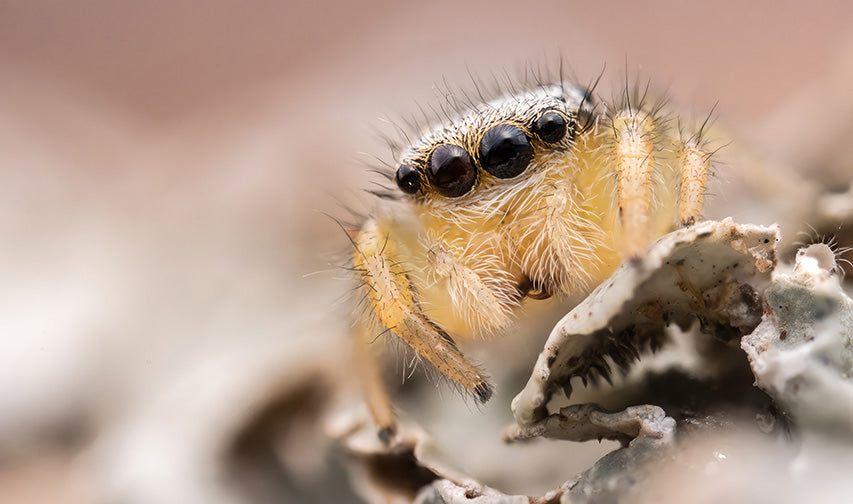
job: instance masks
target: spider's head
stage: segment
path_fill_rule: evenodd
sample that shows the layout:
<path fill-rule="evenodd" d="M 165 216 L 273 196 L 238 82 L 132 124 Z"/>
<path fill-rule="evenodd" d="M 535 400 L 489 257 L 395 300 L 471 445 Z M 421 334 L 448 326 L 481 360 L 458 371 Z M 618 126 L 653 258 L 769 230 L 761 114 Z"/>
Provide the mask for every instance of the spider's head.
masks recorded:
<path fill-rule="evenodd" d="M 580 88 L 564 85 L 543 87 L 538 89 L 504 97 L 463 111 L 442 125 L 428 131 L 402 154 L 402 161 L 396 172 L 396 183 L 401 190 L 422 202 L 465 204 L 467 199 L 475 200 L 483 194 L 503 191 L 525 181 L 546 156 L 571 149 L 576 135 L 589 120 L 593 111 L 589 94 Z"/>

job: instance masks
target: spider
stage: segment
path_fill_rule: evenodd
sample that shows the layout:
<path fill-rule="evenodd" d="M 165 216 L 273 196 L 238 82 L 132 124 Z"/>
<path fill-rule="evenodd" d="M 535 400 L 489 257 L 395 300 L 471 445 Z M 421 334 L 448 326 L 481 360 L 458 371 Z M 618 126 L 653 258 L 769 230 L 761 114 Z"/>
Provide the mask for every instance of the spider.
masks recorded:
<path fill-rule="evenodd" d="M 607 276 L 624 260 L 639 260 L 650 241 L 676 227 L 694 224 L 701 212 L 712 154 L 702 133 L 708 121 L 686 135 L 675 117 L 664 112 L 665 102 L 646 100 L 646 92 L 630 86 L 608 103 L 593 95 L 595 85 L 585 88 L 559 79 L 555 84 L 537 84 L 529 88 L 506 91 L 495 99 L 469 102 L 446 114 L 444 123 L 426 129 L 397 155 L 399 162 L 385 174 L 391 184 L 376 207 L 357 231 L 351 231 L 353 269 L 358 279 L 362 305 L 357 324 L 356 353 L 366 402 L 381 439 L 389 441 L 396 427 L 392 403 L 382 378 L 374 341 L 386 333 L 400 339 L 442 375 L 484 404 L 495 390 L 486 375 L 463 355 L 455 340 L 493 334 L 513 323 L 525 298 L 540 299 L 584 293 Z"/>

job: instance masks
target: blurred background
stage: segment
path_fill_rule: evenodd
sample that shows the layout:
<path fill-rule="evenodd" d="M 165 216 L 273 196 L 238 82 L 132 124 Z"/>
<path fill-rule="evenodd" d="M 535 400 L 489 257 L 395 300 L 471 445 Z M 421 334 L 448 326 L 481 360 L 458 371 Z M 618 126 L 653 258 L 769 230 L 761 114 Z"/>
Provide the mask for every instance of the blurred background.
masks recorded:
<path fill-rule="evenodd" d="M 628 72 L 648 80 L 680 110 L 703 117 L 712 108 L 738 144 L 782 167 L 778 179 L 733 171 L 707 213 L 710 218 L 728 215 L 762 224 L 788 219 L 802 229 L 802 215 L 778 210 L 795 204 L 789 199 L 761 206 L 737 197 L 746 187 L 759 194 L 787 181 L 805 181 L 843 192 L 853 175 L 848 134 L 853 126 L 853 3 L 776 1 L 652 2 L 291 2 L 226 0 L 154 2 L 15 0 L 0 2 L 0 503 L 349 501 L 356 499 L 341 468 L 332 463 L 316 419 L 333 395 L 348 395 L 347 306 L 340 301 L 350 287 L 333 265 L 347 248 L 343 234 L 324 213 L 344 213 L 339 204 L 364 205 L 365 168 L 376 156 L 388 159 L 389 150 L 376 131 L 394 132 L 383 118 L 418 114 L 417 105 L 436 102 L 435 85 L 445 81 L 464 88 L 472 74 L 515 73 L 527 64 L 557 67 L 561 57 L 581 82 L 593 81 L 604 69 L 603 95 Z"/>

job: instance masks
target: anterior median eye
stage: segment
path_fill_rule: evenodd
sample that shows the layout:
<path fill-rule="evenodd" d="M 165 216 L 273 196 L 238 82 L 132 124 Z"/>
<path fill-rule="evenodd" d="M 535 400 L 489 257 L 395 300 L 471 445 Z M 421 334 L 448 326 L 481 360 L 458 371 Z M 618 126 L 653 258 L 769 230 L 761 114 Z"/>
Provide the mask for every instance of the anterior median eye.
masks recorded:
<path fill-rule="evenodd" d="M 473 186 L 475 179 L 475 170 L 470 156 L 466 150 L 459 146 L 450 144 L 440 144 L 432 153 L 430 157 L 428 175 L 431 184 L 442 195 L 448 197 L 458 197 L 468 192 Z"/>
<path fill-rule="evenodd" d="M 543 141 L 549 143 L 555 143 L 563 139 L 567 131 L 567 120 L 563 115 L 552 111 L 545 113 L 537 119 L 533 126 L 533 132 Z"/>
<path fill-rule="evenodd" d="M 503 179 L 515 177 L 524 171 L 532 159 L 533 153 L 527 136 L 519 127 L 507 124 L 499 124 L 488 130 L 483 137 L 480 144 L 480 155 L 482 167 L 496 177 Z"/>

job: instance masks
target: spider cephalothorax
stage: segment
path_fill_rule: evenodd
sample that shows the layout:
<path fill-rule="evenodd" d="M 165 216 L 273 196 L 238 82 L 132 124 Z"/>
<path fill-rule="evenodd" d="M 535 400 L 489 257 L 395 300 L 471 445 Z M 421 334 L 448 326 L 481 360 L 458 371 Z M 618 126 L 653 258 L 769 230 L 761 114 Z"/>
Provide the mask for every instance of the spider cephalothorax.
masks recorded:
<path fill-rule="evenodd" d="M 685 138 L 658 104 L 650 104 L 635 92 L 627 92 L 613 103 L 594 105 L 590 91 L 565 83 L 513 93 L 463 109 L 439 126 L 429 129 L 402 151 L 393 178 L 398 201 L 374 212 L 354 235 L 354 266 L 359 278 L 365 304 L 359 344 L 367 401 L 376 423 L 388 433 L 395 423 L 369 343 L 382 331 L 399 337 L 442 374 L 484 402 L 492 395 L 492 387 L 483 373 L 465 359 L 453 339 L 494 332 L 510 324 L 524 298 L 542 299 L 555 294 L 569 295 L 585 291 L 608 274 L 624 259 L 640 258 L 648 242 L 679 224 L 692 225 L 701 210 L 711 158 L 698 133 Z"/>

